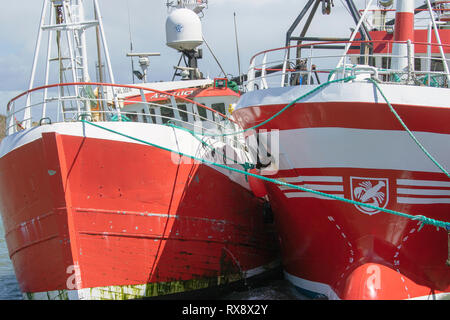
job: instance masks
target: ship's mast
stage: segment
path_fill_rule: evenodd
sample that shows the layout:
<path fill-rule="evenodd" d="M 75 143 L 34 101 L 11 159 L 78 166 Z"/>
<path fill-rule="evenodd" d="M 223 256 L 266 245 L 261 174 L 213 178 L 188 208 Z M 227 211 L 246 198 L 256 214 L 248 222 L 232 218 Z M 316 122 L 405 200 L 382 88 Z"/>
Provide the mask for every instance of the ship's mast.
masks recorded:
<path fill-rule="evenodd" d="M 411 81 L 412 70 L 408 70 L 414 66 L 414 45 L 412 44 L 414 41 L 414 0 L 397 0 L 396 8 L 394 41 L 396 41 L 393 45 L 392 52 L 393 56 L 392 63 L 392 69 L 399 71 L 404 72 L 403 80 Z"/>
<path fill-rule="evenodd" d="M 91 80 L 89 73 L 86 34 L 87 30 L 96 28 L 100 36 L 106 61 L 110 82 L 114 84 L 114 76 L 112 70 L 108 49 L 103 28 L 103 24 L 97 0 L 92 0 L 92 4 L 95 14 L 94 18 L 87 20 L 85 14 L 84 0 L 44 0 L 35 51 L 33 65 L 29 85 L 30 90 L 35 87 L 36 77 L 36 71 L 42 49 L 41 44 L 44 32 L 48 33 L 45 79 L 45 85 L 49 85 L 51 76 L 55 74 L 50 71 L 57 69 L 58 71 L 57 83 L 72 82 L 90 82 Z M 83 90 L 82 86 L 74 85 L 74 92 L 68 92 L 61 88 L 60 95 L 63 110 L 70 107 L 65 105 L 64 97 L 72 101 L 76 101 L 76 106 L 78 113 L 85 111 L 89 112 L 89 104 L 80 105 L 78 98 L 82 95 Z M 27 101 L 27 106 L 25 110 L 25 119 L 22 125 L 26 128 L 31 128 L 31 98 L 28 94 Z M 47 97 L 47 90 L 44 91 L 44 111 Z M 56 39 L 56 49 L 52 49 L 52 42 Z"/>

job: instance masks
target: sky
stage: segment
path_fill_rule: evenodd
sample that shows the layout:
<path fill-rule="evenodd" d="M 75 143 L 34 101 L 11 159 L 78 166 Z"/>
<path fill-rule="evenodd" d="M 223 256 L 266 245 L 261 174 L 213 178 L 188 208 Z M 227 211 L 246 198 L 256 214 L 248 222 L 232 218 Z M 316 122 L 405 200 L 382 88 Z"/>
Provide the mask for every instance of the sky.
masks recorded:
<path fill-rule="evenodd" d="M 238 67 L 233 14 L 236 13 L 241 66 L 243 73 L 248 69 L 250 58 L 259 51 L 284 46 L 286 32 L 306 3 L 306 0 L 210 0 L 202 21 L 204 37 L 227 74 L 238 75 Z M 135 52 L 160 52 L 162 56 L 151 58 L 148 81 L 171 81 L 174 70 L 173 66 L 177 64 L 180 55 L 177 51 L 166 46 L 165 23 L 168 13 L 165 0 L 98 0 L 102 16 L 116 83 L 132 83 L 131 63 L 125 54 L 130 51 L 130 34 Z M 27 89 L 30 76 L 43 1 L 39 0 L 9 1 L 0 12 L 0 113 L 4 114 L 8 100 Z M 311 26 L 311 36 L 324 35 L 338 37 L 349 37 L 350 27 L 354 27 L 353 21 L 340 0 L 334 0 L 335 5 L 330 16 L 319 14 Z M 199 61 L 200 70 L 212 79 L 222 73 L 206 46 L 202 45 L 203 59 Z M 38 69 L 36 85 L 43 84 L 44 76 L 43 70 Z M 355 0 L 359 9 L 368 0 Z M 84 0 L 87 11 L 91 7 L 92 0 Z M 95 81 L 95 70 L 91 70 L 91 74 Z M 40 59 L 41 69 L 44 63 Z M 135 69 L 139 69 L 136 60 Z"/>

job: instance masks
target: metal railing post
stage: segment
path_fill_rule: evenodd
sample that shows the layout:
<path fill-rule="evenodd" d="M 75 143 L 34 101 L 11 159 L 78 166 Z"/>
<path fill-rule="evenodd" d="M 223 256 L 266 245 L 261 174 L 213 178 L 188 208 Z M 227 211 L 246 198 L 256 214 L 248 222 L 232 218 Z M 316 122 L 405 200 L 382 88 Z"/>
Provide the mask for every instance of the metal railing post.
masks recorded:
<path fill-rule="evenodd" d="M 281 87 L 284 87 L 285 85 L 286 78 L 286 74 L 288 54 L 289 49 L 286 49 L 286 50 L 283 61 L 282 76 L 281 83 Z"/>
<path fill-rule="evenodd" d="M 254 84 L 255 78 L 255 60 L 254 58 L 251 62 L 247 76 L 247 91 L 254 91 L 255 87 L 255 82 Z"/>

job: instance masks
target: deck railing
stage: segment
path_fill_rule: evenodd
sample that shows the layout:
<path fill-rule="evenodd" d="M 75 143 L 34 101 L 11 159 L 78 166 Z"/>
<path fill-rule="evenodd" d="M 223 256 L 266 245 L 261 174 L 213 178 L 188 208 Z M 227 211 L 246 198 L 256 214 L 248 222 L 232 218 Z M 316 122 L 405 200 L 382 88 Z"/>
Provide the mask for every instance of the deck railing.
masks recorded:
<path fill-rule="evenodd" d="M 234 147 L 244 149 L 244 139 L 242 135 L 228 134 L 241 130 L 234 120 L 214 109 L 187 98 L 175 95 L 171 93 L 138 86 L 87 82 L 89 83 L 67 83 L 44 86 L 26 91 L 12 99 L 7 106 L 6 135 L 10 135 L 22 130 L 37 126 L 60 122 L 74 122 L 82 120 L 87 120 L 95 122 L 112 121 L 127 121 L 162 125 L 169 124 L 187 129 L 201 138 L 203 133 L 208 132 L 208 136 L 224 142 L 231 143 Z M 139 92 L 137 96 L 122 98 L 115 93 L 121 89 Z M 151 101 L 145 96 L 157 93 L 159 97 L 158 101 Z M 229 135 L 221 135 L 225 132 Z"/>
<path fill-rule="evenodd" d="M 417 42 L 407 42 L 379 40 L 366 41 L 356 40 L 351 42 L 337 41 L 316 42 L 267 50 L 254 55 L 251 59 L 245 90 L 250 91 L 269 88 L 321 83 L 335 77 L 345 77 L 353 73 L 359 73 L 363 70 L 370 73 L 376 72 L 375 76 L 380 82 L 449 88 L 450 83 L 450 73 L 445 71 L 450 59 L 442 57 L 440 47 L 449 55 L 450 51 L 450 45 L 444 44 Z M 409 56 L 392 55 L 393 43 L 410 45 Z M 408 68 L 397 70 L 390 67 L 392 59 L 408 59 L 409 63 Z M 290 58 L 290 50 L 300 48 L 301 57 Z M 414 54 L 414 47 L 421 46 L 425 54 Z M 350 50 L 343 54 L 341 49 L 345 46 L 349 46 Z M 365 46 L 368 49 L 361 53 L 361 46 Z M 419 64 L 420 68 L 416 68 Z"/>
<path fill-rule="evenodd" d="M 445 24 L 448 20 L 450 12 L 450 1 L 433 1 L 431 10 L 426 5 L 415 9 L 414 23 L 415 29 L 426 28 L 430 21 L 430 12 L 434 15 L 434 19 L 439 22 L 440 21 Z M 374 8 L 368 10 L 368 14 L 365 19 L 365 24 L 374 30 L 392 31 L 395 23 L 396 8 Z M 358 11 L 362 15 L 364 11 L 364 8 Z"/>

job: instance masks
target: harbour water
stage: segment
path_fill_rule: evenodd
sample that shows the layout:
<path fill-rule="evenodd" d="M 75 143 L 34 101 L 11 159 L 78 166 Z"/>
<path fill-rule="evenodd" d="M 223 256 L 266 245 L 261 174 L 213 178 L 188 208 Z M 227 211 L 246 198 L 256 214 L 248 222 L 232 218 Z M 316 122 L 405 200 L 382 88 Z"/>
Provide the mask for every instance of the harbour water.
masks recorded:
<path fill-rule="evenodd" d="M 0 218 L 0 300 L 15 300 L 22 299 L 22 297 L 17 280 L 16 279 L 11 261 L 10 261 L 4 235 L 4 231 L 3 224 Z"/>
<path fill-rule="evenodd" d="M 219 299 L 221 300 L 303 300 L 306 298 L 297 293 L 293 287 L 284 279 L 276 279 L 266 283 L 260 284 L 256 287 L 249 288 L 248 290 L 228 293 Z M 22 298 L 18 283 L 15 276 L 12 264 L 9 258 L 8 250 L 5 241 L 3 224 L 0 218 L 0 300 L 21 300 Z"/>

